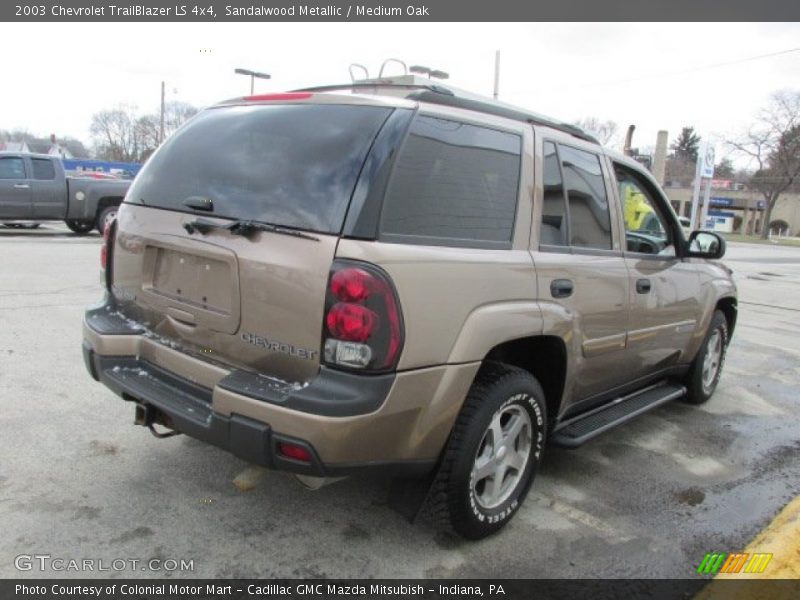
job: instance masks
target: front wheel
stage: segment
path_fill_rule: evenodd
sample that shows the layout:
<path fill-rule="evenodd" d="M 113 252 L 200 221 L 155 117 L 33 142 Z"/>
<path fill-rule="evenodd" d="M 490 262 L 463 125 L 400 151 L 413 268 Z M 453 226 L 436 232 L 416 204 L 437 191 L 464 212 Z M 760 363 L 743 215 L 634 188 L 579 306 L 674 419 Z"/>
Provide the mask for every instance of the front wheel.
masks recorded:
<path fill-rule="evenodd" d="M 713 316 L 701 348 L 692 364 L 687 380 L 687 393 L 685 400 L 692 404 L 704 404 L 713 394 L 719 381 L 723 366 L 729 338 L 728 327 L 724 313 L 717 309 Z"/>
<path fill-rule="evenodd" d="M 76 234 L 83 235 L 89 233 L 93 229 L 94 225 L 93 221 L 73 220 L 66 220 L 65 223 L 70 230 Z"/>
<path fill-rule="evenodd" d="M 527 494 L 541 459 L 546 435 L 546 405 L 542 388 L 531 374 L 521 369 L 498 363 L 487 363 L 481 369 L 469 393 L 451 434 L 430 494 L 431 511 L 439 524 L 468 539 L 481 539 L 501 529 L 516 512 Z"/>

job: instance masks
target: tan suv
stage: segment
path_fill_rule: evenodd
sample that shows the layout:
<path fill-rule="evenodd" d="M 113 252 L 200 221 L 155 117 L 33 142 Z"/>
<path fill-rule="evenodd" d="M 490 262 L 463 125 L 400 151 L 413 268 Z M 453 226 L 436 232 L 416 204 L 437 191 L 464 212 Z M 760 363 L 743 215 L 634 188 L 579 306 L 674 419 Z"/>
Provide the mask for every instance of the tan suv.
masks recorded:
<path fill-rule="evenodd" d="M 736 292 L 728 269 L 715 260 L 724 253 L 724 241 L 713 233 L 696 232 L 686 241 L 671 206 L 649 173 L 629 158 L 609 152 L 583 131 L 542 116 L 410 77 L 227 100 L 200 113 L 162 146 L 138 175 L 106 236 L 102 254 L 107 291 L 104 303 L 85 313 L 83 354 L 90 374 L 135 406 L 137 423 L 162 436 L 180 432 L 219 446 L 248 461 L 308 478 L 331 478 L 367 468 L 431 478 L 427 504 L 442 521 L 464 537 L 480 538 L 501 528 L 515 513 L 530 487 L 546 442 L 571 447 L 673 398 L 702 403 L 714 392 L 736 318 Z M 656 216 L 641 230 L 631 215 L 644 205 Z"/>

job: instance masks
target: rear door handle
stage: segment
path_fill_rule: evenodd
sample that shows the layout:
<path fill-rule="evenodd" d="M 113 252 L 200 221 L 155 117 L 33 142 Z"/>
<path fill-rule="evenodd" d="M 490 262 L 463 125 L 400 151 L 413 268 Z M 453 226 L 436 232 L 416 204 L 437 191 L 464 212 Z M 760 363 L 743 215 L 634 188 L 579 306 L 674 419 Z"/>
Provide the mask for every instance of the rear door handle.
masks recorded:
<path fill-rule="evenodd" d="M 574 284 L 572 280 L 566 279 L 556 279 L 551 282 L 550 287 L 552 297 L 557 298 L 565 298 L 572 295 L 574 288 Z"/>
<path fill-rule="evenodd" d="M 637 293 L 642 294 L 646 294 L 650 292 L 651 288 L 651 281 L 645 278 L 636 280 L 636 289 Z"/>
<path fill-rule="evenodd" d="M 14 184 L 13 188 L 14 187 L 16 189 L 29 189 L 29 185 L 27 184 Z"/>

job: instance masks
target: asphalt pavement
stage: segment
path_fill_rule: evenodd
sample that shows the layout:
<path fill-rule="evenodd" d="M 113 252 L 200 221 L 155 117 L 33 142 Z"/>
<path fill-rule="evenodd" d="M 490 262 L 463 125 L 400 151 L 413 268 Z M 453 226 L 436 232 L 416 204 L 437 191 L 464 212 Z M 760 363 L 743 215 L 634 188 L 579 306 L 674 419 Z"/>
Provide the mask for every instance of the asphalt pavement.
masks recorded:
<path fill-rule="evenodd" d="M 487 577 L 690 577 L 707 551 L 740 551 L 800 489 L 800 248 L 730 243 L 725 262 L 733 269 L 740 292 L 740 316 L 715 398 L 700 408 L 672 402 L 573 451 L 547 448 L 542 470 L 518 515 L 501 534 L 475 544 L 438 533 L 426 522 L 412 525 L 388 505 L 388 483 L 379 476 L 351 478 L 312 492 L 289 476 L 253 467 L 227 453 L 184 436 L 160 441 L 133 423 L 133 408 L 87 375 L 80 352 L 82 311 L 101 297 L 99 269 L 100 236 L 78 237 L 56 224 L 31 231 L 0 229 L 0 518 L 0 577 Z M 95 572 L 19 569 L 21 555 L 94 561 Z M 192 561 L 192 569 L 168 571 L 129 566 L 131 560 L 153 560 Z M 124 570 L 113 570 L 114 560 L 126 561 Z"/>

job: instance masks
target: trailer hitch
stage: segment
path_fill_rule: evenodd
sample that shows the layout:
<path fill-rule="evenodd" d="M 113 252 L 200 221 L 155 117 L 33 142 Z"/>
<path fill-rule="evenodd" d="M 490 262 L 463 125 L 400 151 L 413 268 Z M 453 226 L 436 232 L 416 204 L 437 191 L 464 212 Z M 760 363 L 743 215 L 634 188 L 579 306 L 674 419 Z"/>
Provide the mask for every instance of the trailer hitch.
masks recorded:
<path fill-rule="evenodd" d="M 175 430 L 168 416 L 159 411 L 151 405 L 147 404 L 137 403 L 135 407 L 135 415 L 134 424 L 147 427 L 154 436 L 160 439 L 168 438 L 177 435 L 181 435 L 180 431 Z M 155 423 L 168 428 L 169 430 L 165 432 L 160 432 L 155 427 Z"/>

